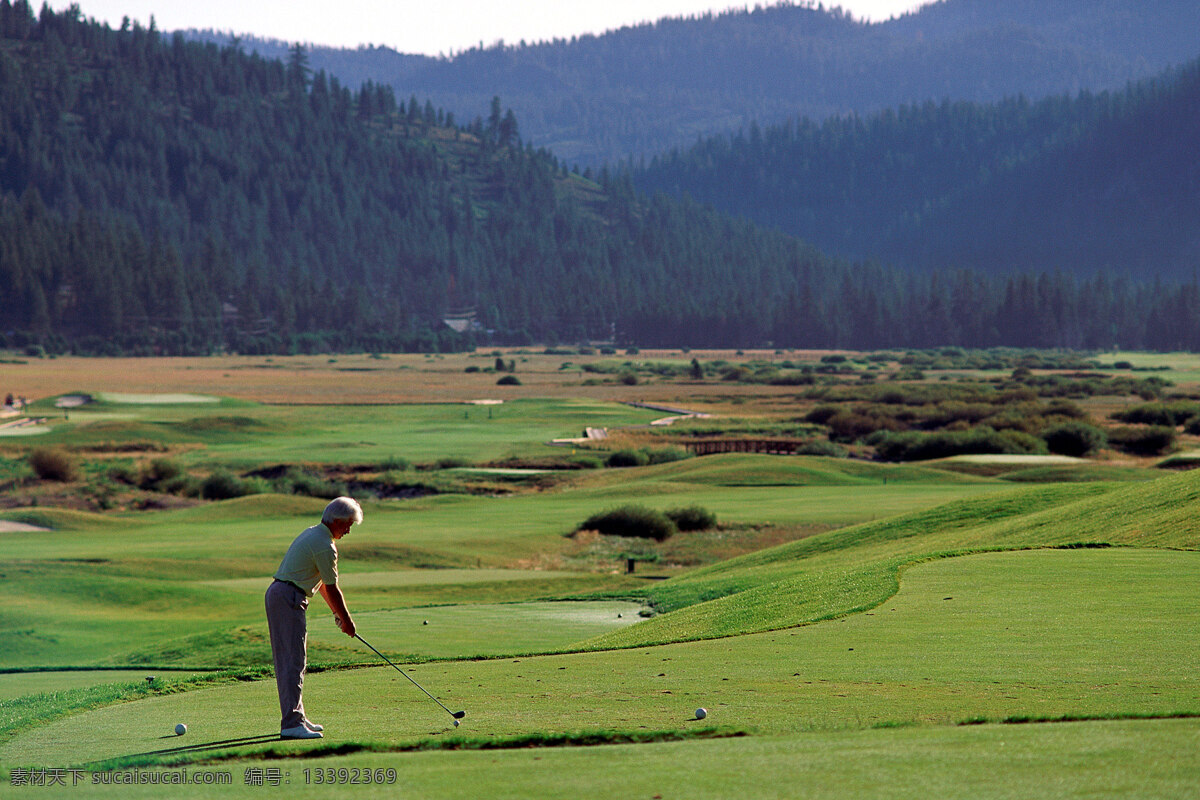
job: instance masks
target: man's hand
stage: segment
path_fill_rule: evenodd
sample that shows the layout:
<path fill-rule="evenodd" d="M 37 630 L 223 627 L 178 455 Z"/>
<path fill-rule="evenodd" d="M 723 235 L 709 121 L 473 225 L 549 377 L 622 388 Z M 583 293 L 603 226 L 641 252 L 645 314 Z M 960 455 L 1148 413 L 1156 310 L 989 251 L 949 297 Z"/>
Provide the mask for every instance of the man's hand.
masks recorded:
<path fill-rule="evenodd" d="M 348 636 L 352 637 L 355 635 L 356 629 L 353 620 L 348 617 L 335 616 L 335 620 L 340 630 Z"/>

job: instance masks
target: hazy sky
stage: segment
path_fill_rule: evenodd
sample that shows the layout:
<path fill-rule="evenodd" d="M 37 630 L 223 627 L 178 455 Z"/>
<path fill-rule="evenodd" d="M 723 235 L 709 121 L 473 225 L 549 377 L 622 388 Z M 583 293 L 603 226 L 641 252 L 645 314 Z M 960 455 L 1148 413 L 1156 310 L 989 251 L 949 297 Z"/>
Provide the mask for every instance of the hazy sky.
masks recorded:
<path fill-rule="evenodd" d="M 482 43 L 489 45 L 500 39 L 509 43 L 530 42 L 610 29 L 659 18 L 758 5 L 754 3 L 701 0 L 462 0 L 344 0 L 332 3 L 316 0 L 78 0 L 83 14 L 118 28 L 123 15 L 147 25 L 152 14 L 159 29 L 210 28 L 285 40 L 346 47 L 368 44 L 385 45 L 407 53 L 446 54 Z M 839 5 L 859 18 L 881 20 L 918 7 L 929 0 L 842 0 L 828 5 Z M 68 7 L 69 1 L 51 0 L 50 6 L 57 10 Z"/>

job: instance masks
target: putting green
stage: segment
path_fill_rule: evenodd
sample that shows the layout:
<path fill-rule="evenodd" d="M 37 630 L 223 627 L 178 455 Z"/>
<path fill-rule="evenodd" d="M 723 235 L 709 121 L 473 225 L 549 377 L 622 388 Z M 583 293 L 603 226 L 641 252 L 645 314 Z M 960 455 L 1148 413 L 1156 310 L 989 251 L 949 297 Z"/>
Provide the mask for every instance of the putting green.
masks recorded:
<path fill-rule="evenodd" d="M 469 716 L 458 733 L 488 739 L 589 730 L 628 732 L 689 730 L 701 724 L 772 735 L 903 725 L 1022 718 L 1152 716 L 1200 713 L 1200 682 L 1193 663 L 1200 641 L 1200 553 L 1116 548 L 1104 550 L 1043 550 L 985 554 L 922 564 L 905 572 L 900 593 L 872 612 L 792 630 L 667 646 L 529 658 L 426 664 L 405 669 L 427 689 Z M 162 737 L 180 720 L 190 725 L 189 747 L 272 734 L 278 719 L 274 683 L 256 681 L 156 697 L 95 710 L 22 732 L 0 747 L 0 764 L 67 765 L 164 751 Z M 287 744 L 297 751 L 356 741 L 392 746 L 413 744 L 448 733 L 448 717 L 390 667 L 319 672 L 308 677 L 305 693 L 308 713 L 328 726 L 325 740 Z M 232 745 L 241 753 L 263 749 L 265 739 Z M 697 705 L 712 712 L 704 724 L 691 719 Z"/>

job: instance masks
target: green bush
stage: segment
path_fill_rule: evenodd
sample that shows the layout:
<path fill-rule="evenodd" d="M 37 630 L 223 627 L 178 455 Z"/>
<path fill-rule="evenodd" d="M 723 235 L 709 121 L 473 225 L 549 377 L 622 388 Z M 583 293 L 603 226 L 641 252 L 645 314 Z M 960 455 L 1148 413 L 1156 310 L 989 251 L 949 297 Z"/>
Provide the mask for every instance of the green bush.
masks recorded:
<path fill-rule="evenodd" d="M 347 488 L 344 483 L 334 482 L 295 466 L 289 466 L 284 474 L 274 481 L 274 489 L 281 493 L 293 494 L 328 499 L 332 499 L 347 494 Z"/>
<path fill-rule="evenodd" d="M 1169 403 L 1148 403 L 1113 413 L 1111 418 L 1124 422 L 1138 424 L 1175 427 L 1185 425 L 1194 419 L 1200 418 L 1200 404 L 1187 401 L 1177 401 Z"/>
<path fill-rule="evenodd" d="M 675 447 L 666 447 L 664 448 L 649 448 L 645 450 L 649 464 L 656 464 L 669 463 L 684 460 L 693 457 L 693 453 L 685 448 Z"/>
<path fill-rule="evenodd" d="M 1051 453 L 1069 456 L 1081 457 L 1103 448 L 1107 442 L 1107 438 L 1103 430 L 1084 422 L 1072 421 L 1052 426 L 1042 431 L 1041 436 Z"/>
<path fill-rule="evenodd" d="M 408 460 L 401 457 L 394 456 L 390 456 L 379 463 L 379 469 L 382 471 L 404 471 L 411 468 L 411 464 Z"/>
<path fill-rule="evenodd" d="M 508 386 L 517 386 L 522 385 L 520 379 L 513 375 L 506 375 L 497 381 L 497 385 Z"/>
<path fill-rule="evenodd" d="M 80 479 L 81 473 L 79 463 L 75 457 L 61 448 L 39 448 L 32 451 L 28 457 L 28 463 L 38 477 L 44 480 L 63 482 L 72 482 Z"/>
<path fill-rule="evenodd" d="M 698 505 L 669 509 L 664 513 L 675 525 L 679 531 L 690 531 L 705 530 L 716 526 L 717 520 L 716 514 Z"/>
<path fill-rule="evenodd" d="M 605 459 L 605 465 L 609 467 L 628 467 L 645 466 L 649 464 L 650 460 L 648 454 L 642 450 L 620 450 L 612 453 Z"/>
<path fill-rule="evenodd" d="M 1175 444 L 1176 432 L 1173 427 L 1161 426 L 1150 426 L 1143 428 L 1130 428 L 1126 427 L 1113 429 L 1108 432 L 1109 443 L 1119 450 L 1133 455 L 1150 456 L 1160 455 L 1171 449 Z"/>
<path fill-rule="evenodd" d="M 845 448 L 831 441 L 819 439 L 815 439 L 804 443 L 795 450 L 796 455 L 821 456 L 843 458 L 847 456 L 847 452 Z"/>
<path fill-rule="evenodd" d="M 174 459 L 164 457 L 154 459 L 143 467 L 138 483 L 142 489 L 163 491 L 164 484 L 172 481 L 183 475 L 184 471 L 182 465 Z"/>
<path fill-rule="evenodd" d="M 138 471 L 132 464 L 124 463 L 113 465 L 108 471 L 108 476 L 111 480 L 131 486 L 139 484 L 140 476 Z"/>
<path fill-rule="evenodd" d="M 1048 448 L 1040 438 L 1018 431 L 998 431 L 982 426 L 965 431 L 947 431 L 931 433 L 915 432 L 903 432 L 899 433 L 882 431 L 868 438 L 867 442 L 875 446 L 877 457 L 885 461 L 909 461 L 933 459 L 968 454 L 1044 454 Z"/>
<path fill-rule="evenodd" d="M 259 482 L 247 481 L 225 470 L 217 470 L 201 483 L 200 495 L 203 499 L 216 500 L 231 499 L 257 493 L 261 490 Z"/>
<path fill-rule="evenodd" d="M 628 505 L 593 515 L 578 526 L 577 530 L 595 530 L 602 534 L 652 539 L 656 541 L 663 541 L 678 531 L 675 524 L 665 513 L 642 506 Z"/>
<path fill-rule="evenodd" d="M 441 457 L 433 465 L 433 469 L 440 470 L 462 468 L 471 466 L 471 462 L 464 458 L 460 457 Z"/>

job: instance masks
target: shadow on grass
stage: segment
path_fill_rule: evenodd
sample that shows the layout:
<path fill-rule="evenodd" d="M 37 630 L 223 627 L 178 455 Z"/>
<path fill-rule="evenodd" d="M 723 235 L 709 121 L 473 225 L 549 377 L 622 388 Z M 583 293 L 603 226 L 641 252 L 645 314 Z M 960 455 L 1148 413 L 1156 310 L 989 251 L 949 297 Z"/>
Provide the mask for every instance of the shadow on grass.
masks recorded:
<path fill-rule="evenodd" d="M 85 768 L 102 770 L 115 765 L 125 763 L 131 759 L 151 758 L 157 756 L 167 756 L 183 754 L 193 754 L 219 750 L 235 746 L 276 742 L 281 740 L 279 732 L 271 733 L 225 740 L 206 742 L 118 756 L 84 764 Z"/>

